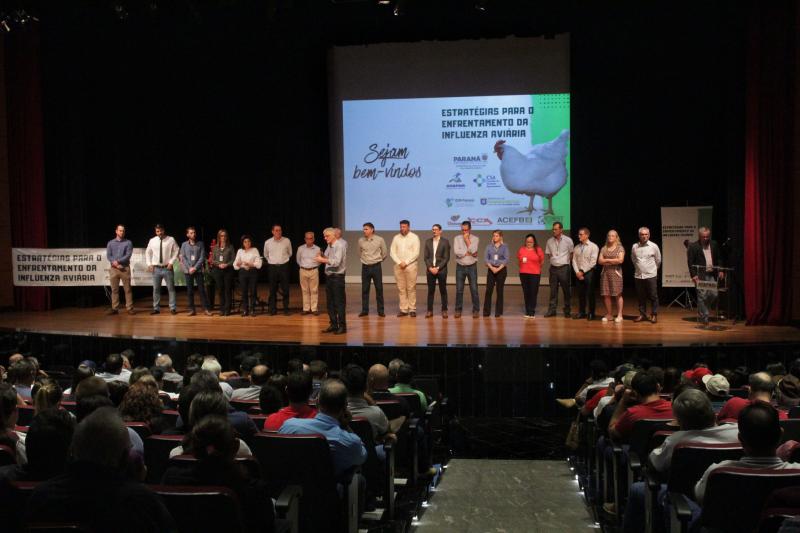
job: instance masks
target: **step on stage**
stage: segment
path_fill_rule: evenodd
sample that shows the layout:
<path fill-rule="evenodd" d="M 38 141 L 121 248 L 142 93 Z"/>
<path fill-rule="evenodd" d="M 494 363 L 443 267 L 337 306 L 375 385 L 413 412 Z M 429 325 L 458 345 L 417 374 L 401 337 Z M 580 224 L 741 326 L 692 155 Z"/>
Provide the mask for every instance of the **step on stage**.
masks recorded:
<path fill-rule="evenodd" d="M 57 309 L 49 312 L 0 312 L 0 326 L 5 332 L 5 345 L 21 344 L 21 348 L 49 357 L 52 363 L 72 365 L 83 358 L 103 359 L 107 353 L 131 347 L 150 358 L 159 352 L 171 353 L 178 359 L 194 352 L 217 354 L 225 362 L 246 348 L 267 354 L 279 369 L 289 357 L 324 358 L 333 369 L 354 360 L 365 364 L 399 357 L 414 364 L 419 374 L 438 374 L 460 413 L 475 416 L 540 416 L 550 412 L 550 399 L 572 394 L 584 377 L 589 360 L 600 356 L 611 366 L 632 358 L 646 358 L 656 365 L 685 367 L 702 358 L 712 366 L 762 368 L 766 360 L 787 361 L 800 346 L 800 330 L 794 327 L 752 326 L 728 321 L 713 322 L 708 330 L 698 326 L 694 311 L 662 307 L 657 324 L 632 322 L 638 312 L 635 295 L 626 295 L 625 320 L 621 323 L 567 319 L 562 316 L 543 318 L 550 288 L 541 287 L 535 320 L 523 318 L 521 287 L 506 286 L 504 316 L 473 318 L 467 289 L 463 317 L 454 319 L 455 288 L 449 290 L 449 318 L 443 320 L 437 293 L 433 318 L 425 319 L 426 287 L 417 285 L 417 317 L 398 317 L 398 296 L 394 285 L 384 285 L 386 318 L 378 318 L 372 291 L 370 315 L 361 319 L 361 286 L 347 285 L 347 333 L 343 335 L 322 334 L 328 324 L 323 286 L 320 291 L 319 316 L 301 315 L 299 287 L 293 286 L 290 294 L 291 314 L 270 316 L 260 310 L 257 317 L 205 315 L 187 316 L 185 293 L 179 290 L 177 315 L 170 314 L 163 294 L 161 315 L 150 316 L 150 298 L 136 299 L 137 315 L 106 316 L 107 307 Z M 266 286 L 259 287 L 259 296 L 266 299 Z"/>

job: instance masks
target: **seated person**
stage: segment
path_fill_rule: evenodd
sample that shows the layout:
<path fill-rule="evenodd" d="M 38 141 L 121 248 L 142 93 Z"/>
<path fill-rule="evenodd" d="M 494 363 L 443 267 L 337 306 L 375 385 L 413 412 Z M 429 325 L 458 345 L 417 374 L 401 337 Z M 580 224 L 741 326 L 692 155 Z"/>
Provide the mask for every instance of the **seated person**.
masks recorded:
<path fill-rule="evenodd" d="M 306 419 L 298 418 L 292 418 L 285 421 L 279 430 L 280 434 L 306 434 L 317 433 L 323 435 L 326 439 L 331 452 L 335 476 L 339 478 L 352 467 L 361 465 L 366 461 L 367 452 L 360 438 L 350 430 L 348 426 L 351 416 L 347 409 L 348 392 L 341 380 L 329 379 L 323 383 L 320 393 L 318 405 L 319 411 L 315 417 Z"/>
<path fill-rule="evenodd" d="M 421 408 L 423 413 L 427 411 L 428 405 L 427 395 L 422 391 L 414 388 L 410 385 L 413 381 L 414 375 L 413 367 L 409 364 L 403 363 L 396 371 L 394 380 L 396 384 L 388 390 L 392 393 L 415 393 L 419 396 Z"/>
<path fill-rule="evenodd" d="M 631 389 L 624 392 L 609 423 L 609 435 L 619 442 L 627 442 L 632 432 L 634 423 L 639 420 L 648 419 L 672 419 L 672 406 L 670 402 L 659 397 L 660 386 L 654 377 L 649 372 L 641 371 L 636 373 L 631 382 Z"/>
<path fill-rule="evenodd" d="M 142 422 L 148 424 L 153 434 L 159 434 L 166 428 L 167 424 L 161 414 L 163 406 L 158 393 L 158 387 L 153 376 L 148 375 L 141 378 L 130 386 L 119 407 L 120 414 L 125 422 Z"/>
<path fill-rule="evenodd" d="M 800 358 L 793 361 L 788 372 L 778 384 L 776 391 L 776 398 L 778 405 L 784 408 L 790 408 L 800 405 Z"/>
<path fill-rule="evenodd" d="M 47 409 L 59 407 L 63 394 L 62 388 L 57 381 L 46 377 L 42 382 L 35 387 L 35 391 L 33 403 L 36 415 L 37 414 Z"/>
<path fill-rule="evenodd" d="M 162 485 L 188 485 L 223 486 L 232 489 L 237 495 L 242 507 L 244 519 L 248 524 L 250 531 L 274 531 L 274 507 L 263 481 L 248 478 L 247 470 L 233 460 L 241 450 L 242 443 L 236 436 L 236 432 L 228 421 L 224 412 L 220 414 L 208 414 L 194 424 L 184 443 L 184 453 L 191 455 L 198 461 L 168 467 L 162 479 Z M 192 405 L 204 396 L 212 393 L 201 393 L 195 399 Z M 222 393 L 213 393 L 218 395 L 223 402 Z"/>
<path fill-rule="evenodd" d="M 32 389 L 36 376 L 36 368 L 29 358 L 24 358 L 10 365 L 8 372 L 8 379 L 12 384 L 16 392 L 24 401 L 28 403 L 32 402 Z"/>
<path fill-rule="evenodd" d="M 563 399 L 556 399 L 557 402 L 564 407 L 570 408 L 577 405 L 580 406 L 584 405 L 587 399 L 587 392 L 591 389 L 602 387 L 606 387 L 613 382 L 613 377 L 609 376 L 608 369 L 605 361 L 598 359 L 590 361 L 590 375 L 581 385 L 573 398 Z"/>
<path fill-rule="evenodd" d="M 262 414 L 269 415 L 276 413 L 287 406 L 288 401 L 284 401 L 286 396 L 285 385 L 283 391 L 280 390 L 278 384 L 271 380 L 269 383 L 263 386 L 259 395 L 259 406 Z"/>
<path fill-rule="evenodd" d="M 712 375 L 706 375 L 701 378 L 703 384 L 710 399 L 715 412 L 718 412 L 730 398 L 729 393 L 730 389 L 730 385 L 727 379 L 721 374 L 714 374 Z"/>
<path fill-rule="evenodd" d="M 749 381 L 750 392 L 747 399 L 736 397 L 732 397 L 726 402 L 718 413 L 717 416 L 719 422 L 736 422 L 740 413 L 746 406 L 755 402 L 760 402 L 771 403 L 776 386 L 771 376 L 765 372 L 758 372 L 750 376 Z M 781 420 L 788 418 L 788 413 L 783 410 L 778 410 L 778 415 Z"/>
<path fill-rule="evenodd" d="M 174 384 L 172 390 L 177 390 L 182 383 L 183 377 L 175 371 L 172 359 L 169 354 L 160 354 L 155 358 L 154 366 L 161 368 L 164 372 L 163 379 Z"/>
<path fill-rule="evenodd" d="M 96 376 L 92 376 L 81 381 L 76 390 L 76 418 L 79 423 L 97 409 L 104 407 L 113 407 L 109 394 L 109 390 L 108 383 Z M 129 438 L 132 448 L 140 457 L 144 457 L 144 445 L 140 436 L 131 428 L 126 428 L 129 434 Z"/>
<path fill-rule="evenodd" d="M 74 401 L 75 399 L 75 393 L 77 386 L 82 380 L 95 375 L 94 362 L 88 360 L 81 363 L 77 368 L 73 375 L 70 387 L 63 392 L 63 400 Z"/>
<path fill-rule="evenodd" d="M 187 434 L 181 446 L 171 449 L 169 456 L 173 457 L 184 453 L 184 447 L 189 438 L 189 434 L 194 426 L 208 416 L 214 415 L 221 416 L 228 418 L 228 404 L 221 392 L 218 390 L 214 391 L 201 391 L 192 396 L 188 417 L 189 422 Z M 238 432 L 236 436 L 239 443 L 236 453 L 239 457 L 252 457 L 252 453 L 248 445 L 243 441 L 239 440 Z"/>
<path fill-rule="evenodd" d="M 311 400 L 316 401 L 322 384 L 328 377 L 328 366 L 326 362 L 318 359 L 309 362 L 309 367 L 312 378 L 312 392 L 309 398 Z"/>
<path fill-rule="evenodd" d="M 270 375 L 268 367 L 262 364 L 258 364 L 249 372 L 250 386 L 234 389 L 232 395 L 232 400 L 258 400 L 261 389 L 262 386 L 268 382 Z"/>
<path fill-rule="evenodd" d="M 26 481 L 42 481 L 63 473 L 67 464 L 70 454 L 70 447 L 75 427 L 75 419 L 70 413 L 54 408 L 49 408 L 42 411 L 35 416 L 31 422 L 25 441 L 27 462 L 24 466 L 12 465 L 0 467 L 0 479 Z"/>
<path fill-rule="evenodd" d="M 289 375 L 288 378 L 286 389 L 289 400 L 289 406 L 283 408 L 269 415 L 264 422 L 264 431 L 278 431 L 285 421 L 291 418 L 314 418 L 317 413 L 317 409 L 308 405 L 308 399 L 312 391 L 312 379 L 310 374 L 306 372 L 296 372 Z"/>
<path fill-rule="evenodd" d="M 366 397 L 367 374 L 361 366 L 354 364 L 349 364 L 341 372 L 342 381 L 347 389 L 347 407 L 349 411 L 353 416 L 366 418 L 370 424 L 375 438 L 382 441 L 388 435 L 395 432 L 390 430 L 389 420 L 381 409 L 369 401 Z"/>
<path fill-rule="evenodd" d="M 31 494 L 26 511 L 26 519 L 30 522 L 80 523 L 84 528 L 99 532 L 152 532 L 175 531 L 175 526 L 166 508 L 157 495 L 140 483 L 129 479 L 125 474 L 128 467 L 131 445 L 128 431 L 114 408 L 104 407 L 96 410 L 81 421 L 75 431 L 72 444 L 73 461 L 67 468 L 66 473 L 39 484 Z"/>
<path fill-rule="evenodd" d="M 19 398 L 14 388 L 9 383 L 0 383 L 0 443 L 7 446 L 15 451 L 17 464 L 24 465 L 27 461 L 25 444 L 26 434 L 15 430 L 16 425 L 18 418 L 18 406 Z"/>
<path fill-rule="evenodd" d="M 128 369 L 124 368 L 124 361 L 122 356 L 118 353 L 108 354 L 106 359 L 103 372 L 96 373 L 96 376 L 106 381 L 121 381 L 125 383 L 129 383 L 131 371 Z"/>
<path fill-rule="evenodd" d="M 241 438 L 248 440 L 255 435 L 258 431 L 254 423 L 245 412 L 239 411 L 228 404 L 228 419 L 239 434 Z M 193 375 L 189 383 L 198 391 L 208 391 L 212 392 L 221 390 L 227 400 L 229 396 L 221 386 L 218 376 L 213 372 L 206 370 L 200 370 Z M 186 419 L 180 414 L 175 427 L 181 427 Z"/>

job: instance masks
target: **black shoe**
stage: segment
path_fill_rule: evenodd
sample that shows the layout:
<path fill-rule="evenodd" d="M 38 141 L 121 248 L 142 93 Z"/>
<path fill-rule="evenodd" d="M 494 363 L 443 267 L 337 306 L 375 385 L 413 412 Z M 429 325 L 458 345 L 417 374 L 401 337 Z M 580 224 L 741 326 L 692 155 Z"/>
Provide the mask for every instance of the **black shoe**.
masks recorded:
<path fill-rule="evenodd" d="M 385 313 L 383 312 L 378 312 L 378 316 L 382 318 L 386 317 L 385 316 Z"/>
<path fill-rule="evenodd" d="M 290 312 L 287 308 L 285 311 L 284 309 L 284 316 L 290 316 Z"/>
<path fill-rule="evenodd" d="M 483 312 L 483 317 L 490 317 L 491 313 L 489 312 Z"/>
<path fill-rule="evenodd" d="M 242 318 L 243 317 L 247 317 L 248 315 L 249 314 L 245 311 L 241 313 Z"/>
<path fill-rule="evenodd" d="M 320 312 L 319 314 L 319 311 L 314 311 L 313 310 L 312 315 L 317 316 L 319 316 Z"/>
<path fill-rule="evenodd" d="M 345 327 L 341 327 L 334 331 L 334 334 L 339 335 L 344 334 L 348 331 L 347 330 Z"/>
<path fill-rule="evenodd" d="M 251 310 L 249 314 L 250 317 L 256 317 L 256 312 L 255 310 Z"/>
<path fill-rule="evenodd" d="M 171 309 L 170 312 L 172 315 L 176 315 L 177 314 L 177 310 L 175 309 Z"/>
<path fill-rule="evenodd" d="M 106 315 L 116 315 L 118 314 L 118 310 L 116 309 L 111 309 L 106 312 Z"/>
<path fill-rule="evenodd" d="M 363 312 L 363 311 L 357 315 L 359 316 L 357 317 L 363 317 L 368 316 L 368 312 Z"/>
<path fill-rule="evenodd" d="M 546 318 L 548 318 L 556 316 L 557 313 L 554 311 L 549 311 L 543 316 Z"/>
<path fill-rule="evenodd" d="M 563 313 L 564 318 L 571 318 L 571 314 L 570 311 L 564 311 L 564 315 Z"/>
<path fill-rule="evenodd" d="M 160 314 L 160 310 L 156 309 L 153 309 L 150 313 L 150 315 L 155 315 Z"/>
<path fill-rule="evenodd" d="M 588 322 L 589 321 L 595 320 L 595 314 L 593 313 L 589 313 L 586 318 L 587 318 Z"/>
<path fill-rule="evenodd" d="M 332 325 L 327 328 L 323 330 L 322 329 L 322 333 L 332 333 L 337 332 L 339 328 L 335 327 Z"/>
<path fill-rule="evenodd" d="M 585 313 L 581 312 L 571 317 L 574 319 L 584 319 L 588 316 Z"/>
<path fill-rule="evenodd" d="M 188 316 L 195 316 L 196 314 L 196 312 L 193 308 L 188 314 Z"/>
<path fill-rule="evenodd" d="M 127 313 L 130 315 L 135 315 L 136 313 L 136 311 L 132 308 L 130 309 L 128 309 Z"/>
<path fill-rule="evenodd" d="M 305 310 L 301 312 L 301 315 L 307 315 L 311 313 L 312 312 L 308 311 Z"/>
<path fill-rule="evenodd" d="M 415 318 L 416 317 L 416 313 L 415 311 L 411 311 L 409 314 L 409 315 L 411 318 Z"/>

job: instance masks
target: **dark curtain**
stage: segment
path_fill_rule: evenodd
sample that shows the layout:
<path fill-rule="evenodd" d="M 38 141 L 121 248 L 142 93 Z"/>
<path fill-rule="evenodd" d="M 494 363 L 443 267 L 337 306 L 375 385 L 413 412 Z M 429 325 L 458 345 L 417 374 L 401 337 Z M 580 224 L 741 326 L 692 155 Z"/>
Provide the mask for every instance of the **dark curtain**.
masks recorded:
<path fill-rule="evenodd" d="M 47 225 L 44 176 L 43 123 L 41 99 L 41 81 L 39 59 L 39 34 L 36 26 L 25 30 L 12 32 L 5 36 L 8 129 L 10 206 L 11 210 L 12 246 L 17 247 L 47 247 Z M 18 310 L 45 311 L 50 305 L 49 289 L 45 287 L 15 287 L 15 305 Z"/>
<path fill-rule="evenodd" d="M 775 2 L 754 2 L 749 22 L 749 47 L 747 57 L 747 81 L 745 171 L 745 246 L 744 275 L 746 320 L 748 324 L 786 324 L 791 318 L 792 279 L 791 265 L 794 236 L 786 234 L 792 226 L 792 188 L 790 179 L 792 164 L 794 65 L 794 42 L 797 30 L 795 26 L 797 3 L 793 0 L 783 0 Z"/>

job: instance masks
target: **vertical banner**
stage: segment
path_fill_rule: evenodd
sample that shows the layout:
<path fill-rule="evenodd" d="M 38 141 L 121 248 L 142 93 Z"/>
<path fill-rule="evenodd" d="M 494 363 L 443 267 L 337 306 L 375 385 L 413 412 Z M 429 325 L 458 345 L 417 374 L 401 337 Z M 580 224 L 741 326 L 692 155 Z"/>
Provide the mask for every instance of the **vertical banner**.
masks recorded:
<path fill-rule="evenodd" d="M 661 207 L 662 231 L 662 287 L 693 287 L 687 261 L 687 248 L 690 243 L 696 241 L 698 228 L 705 226 L 711 228 L 712 206 L 697 206 L 693 207 Z"/>

